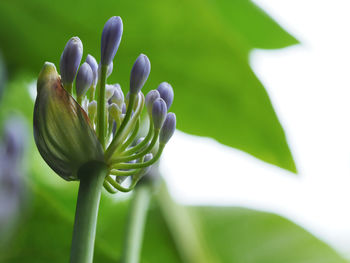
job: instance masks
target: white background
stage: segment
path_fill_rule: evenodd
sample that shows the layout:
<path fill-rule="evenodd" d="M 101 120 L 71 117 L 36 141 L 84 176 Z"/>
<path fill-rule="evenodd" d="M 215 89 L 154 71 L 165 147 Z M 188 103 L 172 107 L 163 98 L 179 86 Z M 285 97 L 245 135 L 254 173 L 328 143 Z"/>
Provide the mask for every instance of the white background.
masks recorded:
<path fill-rule="evenodd" d="M 285 131 L 299 171 L 297 176 L 278 168 L 260 161 L 242 152 L 219 144 L 211 139 L 191 136 L 178 131 L 166 149 L 161 167 L 176 199 L 186 204 L 243 206 L 278 213 L 301 225 L 345 255 L 350 258 L 350 91 L 350 1 L 342 0 L 325 1 L 319 0 L 255 0 L 255 2 L 292 34 L 301 41 L 301 45 L 273 51 L 255 50 L 251 56 L 251 63 L 255 72 L 266 88 Z"/>

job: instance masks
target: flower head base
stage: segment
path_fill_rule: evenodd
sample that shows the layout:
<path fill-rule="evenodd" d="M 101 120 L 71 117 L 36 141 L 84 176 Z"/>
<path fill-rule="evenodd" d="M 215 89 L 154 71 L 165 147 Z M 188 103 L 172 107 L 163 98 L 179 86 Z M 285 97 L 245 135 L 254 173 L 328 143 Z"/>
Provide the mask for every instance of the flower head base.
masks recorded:
<path fill-rule="evenodd" d="M 110 192 L 120 191 L 125 192 L 130 191 L 155 162 L 159 159 L 166 144 L 174 132 L 175 128 L 175 114 L 166 112 L 173 101 L 173 91 L 170 85 L 166 83 L 161 83 L 157 90 L 153 90 L 145 97 L 141 91 L 150 73 L 150 62 L 147 56 L 142 54 L 138 57 L 131 71 L 130 80 L 130 89 L 126 99 L 119 84 L 107 85 L 107 79 L 113 68 L 113 59 L 120 43 L 123 28 L 120 17 L 112 17 L 106 24 L 102 33 L 101 46 L 101 61 L 99 66 L 94 58 L 90 54 L 78 70 L 82 55 L 82 45 L 77 38 L 72 38 L 68 43 L 62 55 L 60 65 L 62 77 L 59 76 L 54 65 L 46 62 L 40 74 L 37 83 L 37 96 L 34 112 L 34 135 L 36 144 L 43 158 L 56 173 L 66 180 L 78 180 L 77 171 L 87 163 L 94 162 L 103 162 L 108 168 L 110 173 L 106 176 L 104 186 Z M 145 103 L 150 120 L 148 133 L 142 140 L 138 140 L 140 123 L 142 122 L 141 116 Z M 76 101 L 71 93 L 72 84 L 76 75 Z M 132 183 L 127 187 L 122 185 L 125 178 L 132 177 Z M 95 93 L 96 82 L 98 86 Z"/>

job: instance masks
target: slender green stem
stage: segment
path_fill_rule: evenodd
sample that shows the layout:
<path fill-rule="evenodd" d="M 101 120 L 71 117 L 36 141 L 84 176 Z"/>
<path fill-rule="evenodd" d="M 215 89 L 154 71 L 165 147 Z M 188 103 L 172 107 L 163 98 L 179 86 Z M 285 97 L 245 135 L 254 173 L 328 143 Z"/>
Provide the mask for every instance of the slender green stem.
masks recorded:
<path fill-rule="evenodd" d="M 143 236 L 144 229 L 146 221 L 147 213 L 151 195 L 151 191 L 147 185 L 141 185 L 135 188 L 133 195 L 131 207 L 129 214 L 129 218 L 125 239 L 123 251 L 123 256 L 122 263 L 139 263 L 139 260 L 141 252 Z"/>
<path fill-rule="evenodd" d="M 117 158 L 112 159 L 112 162 L 116 162 L 117 163 L 122 162 L 126 162 L 137 159 L 141 158 L 143 156 L 151 151 L 155 145 L 157 141 L 159 134 L 160 130 L 158 128 L 155 132 L 151 142 L 148 146 L 148 147 L 144 149 L 140 152 L 134 155 L 126 156 L 124 156 Z"/>
<path fill-rule="evenodd" d="M 105 100 L 105 87 L 107 75 L 107 65 L 102 65 L 101 68 L 101 73 L 100 86 L 98 94 L 97 113 L 97 134 L 100 141 L 103 147 L 104 150 L 105 148 L 105 135 L 106 131 L 105 130 L 106 126 L 105 124 L 106 118 L 105 113 L 106 109 Z"/>
<path fill-rule="evenodd" d="M 124 143 L 121 147 L 120 150 L 121 151 L 125 150 L 135 139 L 138 133 L 140 125 L 140 119 L 138 119 L 135 127 L 132 133 L 129 137 Z"/>
<path fill-rule="evenodd" d="M 146 162 L 138 163 L 117 163 L 112 165 L 112 168 L 115 169 L 132 169 L 143 168 L 151 165 L 155 163 L 160 157 L 164 149 L 165 145 L 161 144 L 160 143 L 159 148 L 155 156 L 150 160 Z"/>
<path fill-rule="evenodd" d="M 130 149 L 129 149 L 121 154 L 124 156 L 130 155 L 140 150 L 145 146 L 146 146 L 150 139 L 151 139 L 153 132 L 154 128 L 152 120 L 152 117 L 150 117 L 150 124 L 148 133 L 142 142 L 141 142 Z"/>
<path fill-rule="evenodd" d="M 102 186 L 108 170 L 104 164 L 94 162 L 92 163 L 88 163 L 79 170 L 78 175 L 80 179 L 80 183 L 77 202 L 71 251 L 70 263 L 92 263 L 93 259 L 94 244 L 95 238 L 97 218 Z"/>
<path fill-rule="evenodd" d="M 112 169 L 110 172 L 110 174 L 118 176 L 128 176 L 133 175 L 137 173 L 142 169 L 140 167 L 139 169 L 127 170 L 128 171 L 120 170 Z"/>

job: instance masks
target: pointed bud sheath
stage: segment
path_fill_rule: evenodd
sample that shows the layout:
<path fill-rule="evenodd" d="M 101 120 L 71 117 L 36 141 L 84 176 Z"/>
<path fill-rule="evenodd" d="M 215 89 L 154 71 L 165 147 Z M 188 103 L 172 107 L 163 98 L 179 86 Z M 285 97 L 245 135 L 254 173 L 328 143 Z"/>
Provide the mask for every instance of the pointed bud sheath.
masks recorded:
<path fill-rule="evenodd" d="M 72 84 L 76 75 L 78 69 L 82 58 L 83 50 L 83 46 L 81 40 L 77 37 L 72 37 L 67 43 L 61 56 L 60 63 L 60 69 L 61 77 L 63 85 L 70 84 Z"/>
<path fill-rule="evenodd" d="M 134 94 L 137 94 L 141 89 L 144 85 L 150 73 L 151 65 L 150 67 L 150 62 L 147 56 L 143 54 L 141 54 L 137 59 L 135 62 L 131 71 L 130 82 L 130 92 Z"/>
<path fill-rule="evenodd" d="M 166 104 L 163 99 L 159 98 L 154 101 L 152 111 L 152 115 L 153 119 L 154 127 L 156 130 L 161 128 L 163 124 L 167 114 L 167 108 Z"/>
<path fill-rule="evenodd" d="M 67 180 L 78 180 L 77 172 L 80 167 L 88 162 L 96 161 L 103 162 L 104 156 L 102 147 L 93 129 L 85 112 L 69 93 L 62 88 L 59 76 L 54 65 L 46 62 L 39 76 L 37 83 L 37 96 L 34 109 L 34 138 L 39 151 L 41 155 L 46 162 L 58 175 Z"/>
<path fill-rule="evenodd" d="M 92 85 L 93 79 L 93 73 L 90 65 L 86 62 L 85 61 L 79 69 L 76 79 L 76 91 L 77 97 L 81 97 L 85 95 L 87 91 L 90 87 Z"/>
<path fill-rule="evenodd" d="M 114 87 L 114 92 L 111 98 L 110 99 L 111 103 L 115 103 L 121 108 L 122 108 L 124 101 L 124 95 L 121 88 L 119 84 L 115 84 L 113 85 Z"/>
<path fill-rule="evenodd" d="M 161 98 L 165 101 L 167 105 L 167 109 L 169 110 L 169 109 L 172 104 L 174 97 L 174 92 L 172 87 L 169 83 L 165 82 L 162 82 L 158 87 L 157 89 L 159 93 Z"/>
<path fill-rule="evenodd" d="M 92 70 L 93 74 L 93 85 L 96 86 L 98 78 L 98 65 L 96 59 L 91 55 L 89 53 L 86 59 L 86 64 L 87 62 L 90 66 Z"/>
<path fill-rule="evenodd" d="M 148 113 L 151 117 L 152 113 L 152 110 L 154 101 L 159 98 L 160 98 L 160 95 L 158 91 L 156 90 L 152 90 L 146 95 L 145 102 L 147 109 Z"/>
<path fill-rule="evenodd" d="M 109 19 L 106 23 L 103 29 L 101 41 L 101 64 L 104 65 L 109 65 L 112 61 L 118 49 L 121 39 L 123 31 L 123 25 L 122 21 L 120 17 L 114 16 Z"/>
<path fill-rule="evenodd" d="M 175 132 L 176 124 L 176 115 L 173 113 L 168 113 L 165 120 L 163 125 L 160 131 L 159 138 L 159 143 L 165 145 L 170 139 L 174 133 Z"/>

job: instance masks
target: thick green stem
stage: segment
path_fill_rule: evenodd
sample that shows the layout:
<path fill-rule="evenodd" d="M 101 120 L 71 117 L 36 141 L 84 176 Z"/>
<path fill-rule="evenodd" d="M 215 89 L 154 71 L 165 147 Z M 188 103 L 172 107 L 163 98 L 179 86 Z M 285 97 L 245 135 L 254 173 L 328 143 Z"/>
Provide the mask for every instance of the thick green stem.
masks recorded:
<path fill-rule="evenodd" d="M 129 214 L 129 220 L 127 228 L 126 233 L 123 252 L 123 263 L 138 263 L 140 258 L 143 236 L 147 213 L 151 195 L 151 191 L 147 185 L 141 185 L 134 189 L 132 202 L 131 207 Z"/>
<path fill-rule="evenodd" d="M 105 138 L 106 132 L 105 130 L 106 126 L 105 124 L 106 120 L 105 111 L 106 113 L 105 96 L 105 89 L 107 74 L 107 65 L 102 65 L 101 68 L 101 74 L 100 85 L 98 94 L 97 115 L 97 134 L 100 141 L 103 147 L 104 150 L 105 148 Z"/>
<path fill-rule="evenodd" d="M 77 202 L 71 251 L 70 263 L 92 263 L 93 259 L 94 245 L 96 229 L 97 218 L 100 199 L 103 183 L 108 171 L 106 165 L 95 162 L 84 165 L 79 171 L 78 175 L 80 179 L 80 183 Z"/>

